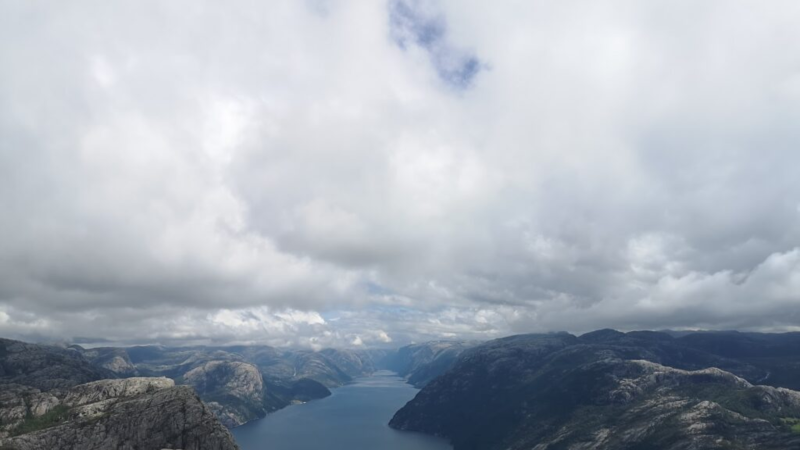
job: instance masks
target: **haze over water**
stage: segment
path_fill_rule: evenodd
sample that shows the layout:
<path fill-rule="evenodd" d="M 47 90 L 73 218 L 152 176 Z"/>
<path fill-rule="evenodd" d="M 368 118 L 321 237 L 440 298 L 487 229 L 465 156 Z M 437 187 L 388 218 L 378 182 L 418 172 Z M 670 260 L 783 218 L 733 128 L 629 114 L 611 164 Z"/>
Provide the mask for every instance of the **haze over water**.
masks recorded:
<path fill-rule="evenodd" d="M 386 450 L 451 450 L 451 446 L 444 440 L 415 433 L 397 431 L 389 428 L 387 424 L 397 410 L 414 397 L 418 391 L 391 372 L 381 371 L 370 377 L 357 379 L 354 383 L 333 390 L 331 397 L 283 409 L 258 420 L 232 430 L 237 442 L 242 450 L 351 450 L 372 448 Z"/>

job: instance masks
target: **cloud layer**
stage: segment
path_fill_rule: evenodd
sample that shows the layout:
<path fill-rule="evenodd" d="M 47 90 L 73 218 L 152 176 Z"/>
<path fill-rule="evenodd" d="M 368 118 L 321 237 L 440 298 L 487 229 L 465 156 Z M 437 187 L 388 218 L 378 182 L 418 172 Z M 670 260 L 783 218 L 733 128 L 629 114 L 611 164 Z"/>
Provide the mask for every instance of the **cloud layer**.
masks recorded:
<path fill-rule="evenodd" d="M 748 2 L 497 2 L 393 0 L 384 3 L 337 0 L 258 3 L 244 0 L 222 4 L 201 1 L 135 2 L 1 3 L 0 16 L 0 335 L 35 339 L 109 339 L 119 343 L 250 342 L 317 347 L 392 345 L 437 338 L 489 338 L 526 331 L 656 328 L 724 328 L 800 331 L 800 121 L 800 4 L 789 1 L 758 5 Z"/>

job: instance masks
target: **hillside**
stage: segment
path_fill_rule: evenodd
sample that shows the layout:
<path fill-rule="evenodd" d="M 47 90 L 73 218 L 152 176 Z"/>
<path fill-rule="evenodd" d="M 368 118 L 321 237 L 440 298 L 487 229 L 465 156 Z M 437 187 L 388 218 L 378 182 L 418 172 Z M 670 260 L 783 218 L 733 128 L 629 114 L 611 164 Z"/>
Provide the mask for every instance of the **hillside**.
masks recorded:
<path fill-rule="evenodd" d="M 70 450 L 98 450 L 112 448 L 181 448 L 185 450 L 234 450 L 238 448 L 227 430 L 189 387 L 177 386 L 168 378 L 101 379 L 112 372 L 97 369 L 77 350 L 4 340 L 0 341 L 0 449 L 31 450 L 47 448 Z"/>
<path fill-rule="evenodd" d="M 490 341 L 463 353 L 452 369 L 430 383 L 392 419 L 390 425 L 398 429 L 424 432 L 449 438 L 457 450 L 474 449 L 609 449 L 775 449 L 800 448 L 800 436 L 791 432 L 791 426 L 800 419 L 800 394 L 787 389 L 756 385 L 727 371 L 712 367 L 717 363 L 756 377 L 758 370 L 745 363 L 684 346 L 669 335 L 654 333 L 621 333 L 605 330 L 579 338 L 565 333 L 545 335 L 524 335 Z"/>

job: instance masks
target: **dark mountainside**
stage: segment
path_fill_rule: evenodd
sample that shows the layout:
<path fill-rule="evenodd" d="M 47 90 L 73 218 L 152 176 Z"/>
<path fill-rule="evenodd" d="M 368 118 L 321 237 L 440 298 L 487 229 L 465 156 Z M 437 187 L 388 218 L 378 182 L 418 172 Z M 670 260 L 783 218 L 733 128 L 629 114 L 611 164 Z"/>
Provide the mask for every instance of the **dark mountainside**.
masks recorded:
<path fill-rule="evenodd" d="M 18 383 L 44 390 L 67 387 L 100 379 L 117 377 L 112 371 L 92 365 L 81 354 L 71 350 L 55 347 L 32 344 L 0 338 L 0 384 Z"/>
<path fill-rule="evenodd" d="M 435 378 L 444 373 L 455 363 L 459 355 L 466 350 L 478 344 L 474 341 L 433 341 L 425 343 L 409 345 L 401 348 L 385 357 L 382 364 L 386 368 L 396 372 L 401 376 L 405 378 L 407 382 L 419 388 L 423 387 Z"/>
<path fill-rule="evenodd" d="M 174 381 L 164 378 L 101 379 L 110 376 L 114 376 L 113 372 L 97 369 L 79 351 L 0 339 L 0 448 L 7 450 L 69 449 L 80 450 L 97 450 L 113 448 L 180 448 L 186 450 L 238 450 L 231 434 L 188 386 L 175 386 Z"/>
<path fill-rule="evenodd" d="M 602 330 L 578 337 L 565 333 L 542 335 L 520 335 L 488 342 L 463 353 L 451 370 L 434 380 L 396 414 L 389 425 L 399 429 L 424 432 L 450 438 L 456 449 L 602 450 L 621 449 L 800 449 L 800 435 L 795 431 L 800 420 L 800 392 L 758 384 L 778 385 L 781 379 L 797 379 L 800 373 L 795 362 L 800 352 L 796 334 L 771 335 L 767 334 L 711 333 L 691 334 L 676 339 L 667 333 L 645 332 L 622 333 L 611 330 Z M 770 376 L 777 371 L 782 378 Z"/>
<path fill-rule="evenodd" d="M 762 377 L 756 381 L 762 384 L 784 387 L 800 391 L 800 333 L 765 334 L 761 333 L 745 333 L 733 331 L 727 332 L 705 332 L 693 333 L 679 339 L 690 347 L 727 357 L 736 359 L 759 368 L 763 373 Z"/>

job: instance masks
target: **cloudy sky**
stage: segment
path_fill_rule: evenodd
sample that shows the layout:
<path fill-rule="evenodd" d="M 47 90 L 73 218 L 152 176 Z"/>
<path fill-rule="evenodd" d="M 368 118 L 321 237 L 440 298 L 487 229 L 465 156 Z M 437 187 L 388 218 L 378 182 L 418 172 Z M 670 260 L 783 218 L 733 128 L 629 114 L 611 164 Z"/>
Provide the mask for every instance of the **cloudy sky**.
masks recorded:
<path fill-rule="evenodd" d="M 486 339 L 515 333 L 558 330 L 690 328 L 800 331 L 800 26 L 800 3 L 793 1 L 482 1 L 442 0 L 140 1 L 134 2 L 1 0 L 0 5 L 0 335 L 31 340 L 110 341 L 116 343 L 261 343 L 310 347 L 395 345 L 440 338 Z"/>

